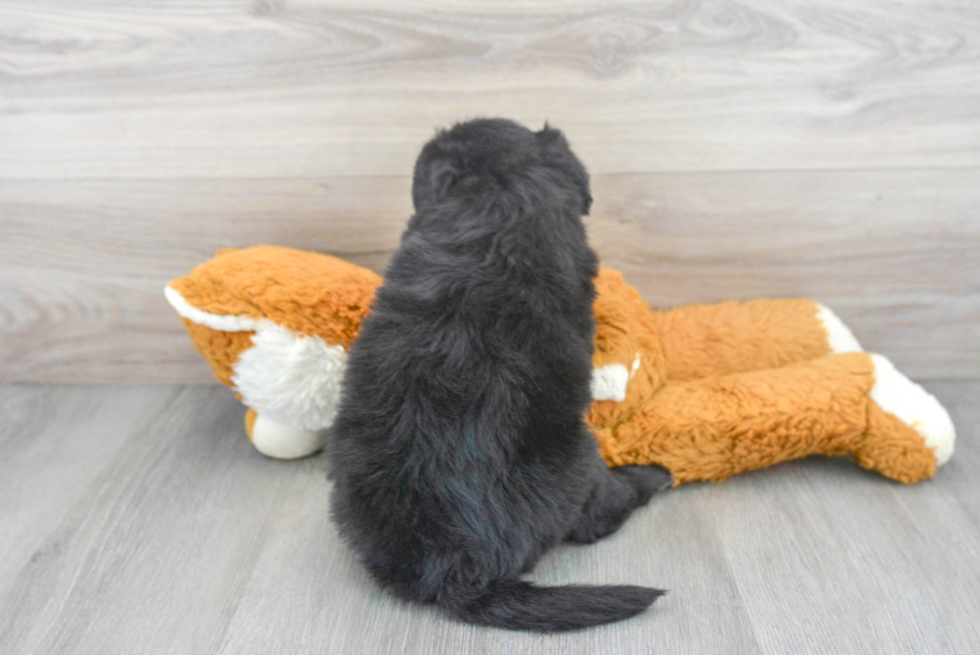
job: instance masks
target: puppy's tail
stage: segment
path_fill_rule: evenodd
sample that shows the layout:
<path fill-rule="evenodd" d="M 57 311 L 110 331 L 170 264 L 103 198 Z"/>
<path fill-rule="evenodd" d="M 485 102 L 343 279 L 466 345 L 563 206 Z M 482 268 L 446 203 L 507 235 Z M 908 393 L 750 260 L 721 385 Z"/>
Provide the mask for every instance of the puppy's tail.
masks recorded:
<path fill-rule="evenodd" d="M 504 580 L 496 583 L 478 598 L 464 601 L 445 598 L 439 604 L 461 620 L 471 623 L 515 630 L 550 632 L 573 630 L 619 621 L 633 616 L 643 611 L 665 592 L 661 590 L 630 585 L 602 586 L 588 586 L 574 585 L 550 587 L 537 587 L 528 582 L 517 580 Z"/>

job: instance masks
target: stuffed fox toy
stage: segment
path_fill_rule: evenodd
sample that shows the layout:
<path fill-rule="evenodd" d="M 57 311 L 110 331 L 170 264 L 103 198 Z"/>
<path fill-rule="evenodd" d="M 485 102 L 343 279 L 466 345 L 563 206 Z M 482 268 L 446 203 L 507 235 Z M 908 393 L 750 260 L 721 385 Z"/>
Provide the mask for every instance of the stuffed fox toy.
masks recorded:
<path fill-rule="evenodd" d="M 602 269 L 596 279 L 593 402 L 586 416 L 608 465 L 656 464 L 669 470 L 676 485 L 694 481 L 720 481 L 736 474 L 811 455 L 849 455 L 858 465 L 907 484 L 930 478 L 952 455 L 956 434 L 948 413 L 934 397 L 895 369 L 885 357 L 864 352 L 850 331 L 828 308 L 807 299 L 758 300 L 653 310 L 616 270 Z M 274 458 L 298 458 L 319 450 L 340 402 L 345 360 L 382 278 L 371 271 L 330 256 L 272 245 L 238 250 L 228 249 L 167 285 L 165 296 L 180 316 L 193 341 L 220 381 L 234 388 L 248 408 L 245 428 L 258 450 Z"/>

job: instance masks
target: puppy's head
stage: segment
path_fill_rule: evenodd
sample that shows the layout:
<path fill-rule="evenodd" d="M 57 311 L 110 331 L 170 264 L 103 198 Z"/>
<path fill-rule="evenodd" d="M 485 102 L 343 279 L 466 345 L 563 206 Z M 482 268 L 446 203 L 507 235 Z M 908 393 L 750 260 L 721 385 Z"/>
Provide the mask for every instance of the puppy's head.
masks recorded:
<path fill-rule="evenodd" d="M 579 214 L 588 214 L 592 200 L 589 188 L 589 177 L 583 165 L 573 153 L 561 132 L 546 125 L 541 131 L 534 132 L 512 121 L 504 119 L 474 119 L 442 131 L 426 144 L 416 162 L 412 192 L 415 209 L 419 211 L 448 197 L 465 195 L 476 188 L 506 190 L 516 183 L 532 184 L 536 181 L 557 186 L 569 192 L 576 200 Z"/>

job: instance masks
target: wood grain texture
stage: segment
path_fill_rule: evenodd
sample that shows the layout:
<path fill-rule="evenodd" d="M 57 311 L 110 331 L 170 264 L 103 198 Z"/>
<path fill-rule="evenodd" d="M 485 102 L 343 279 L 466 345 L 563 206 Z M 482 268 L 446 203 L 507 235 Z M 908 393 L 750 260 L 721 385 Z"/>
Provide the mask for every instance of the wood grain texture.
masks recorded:
<path fill-rule="evenodd" d="M 546 119 L 564 128 L 594 173 L 675 171 L 980 167 L 980 10 L 969 0 L 891 0 L 699 1 L 527 3 L 348 1 L 251 1 L 126 3 L 110 0 L 21 2 L 6 0 L 0 6 L 0 178 L 257 177 L 404 175 L 433 129 L 464 117 L 499 113 L 538 126 Z"/>
<path fill-rule="evenodd" d="M 61 523 L 74 509 L 78 496 L 104 473 L 110 458 L 133 433 L 166 410 L 176 391 L 147 387 L 121 389 L 110 395 L 96 389 L 42 388 L 27 386 L 3 388 L 0 394 L 0 459 L 4 462 L 0 482 L 0 578 L 7 578 L 30 562 L 37 563 L 62 547 L 59 543 L 42 544 L 49 535 L 51 526 Z M 76 438 L 76 426 L 81 419 L 86 425 L 99 426 L 101 437 L 86 440 Z M 126 407 L 126 412 L 117 411 L 119 406 Z"/>
<path fill-rule="evenodd" d="M 810 296 L 829 305 L 850 325 L 866 348 L 885 354 L 913 378 L 980 377 L 980 187 L 980 169 L 936 171 L 830 171 L 600 175 L 593 180 L 594 208 L 589 223 L 591 240 L 605 263 L 621 270 L 655 307 L 767 296 Z M 411 211 L 408 178 L 369 177 L 290 180 L 201 180 L 11 181 L 0 183 L 0 347 L 0 380 L 59 382 L 205 382 L 212 378 L 160 291 L 169 279 L 182 275 L 222 247 L 272 243 L 324 251 L 381 272 Z"/>
<path fill-rule="evenodd" d="M 0 618 L 0 651 L 7 653 L 123 653 L 152 649 L 173 654 L 385 653 L 543 653 L 621 655 L 636 653 L 970 653 L 979 651 L 980 579 L 980 481 L 974 473 L 980 464 L 980 381 L 931 382 L 928 387 L 950 410 L 959 429 L 957 452 L 934 480 L 910 487 L 898 485 L 840 459 L 808 459 L 733 478 L 721 485 L 695 484 L 669 491 L 632 518 L 619 533 L 592 546 L 559 548 L 546 556 L 531 577 L 545 584 L 627 582 L 666 586 L 671 591 L 649 613 L 616 625 L 551 638 L 461 625 L 426 607 L 404 605 L 377 589 L 337 536 L 327 514 L 328 487 L 319 458 L 284 463 L 261 457 L 242 435 L 241 408 L 227 389 L 212 387 L 0 387 Z"/>
<path fill-rule="evenodd" d="M 381 270 L 409 213 L 408 177 L 417 151 L 436 128 L 475 115 L 506 115 L 536 126 L 547 119 L 563 129 L 594 176 L 593 240 L 605 262 L 618 267 L 657 306 L 760 296 L 812 295 L 837 309 L 870 349 L 881 351 L 916 378 L 980 376 L 980 64 L 980 8 L 968 0 L 792 0 L 658 0 L 653 2 L 431 1 L 233 0 L 130 3 L 114 0 L 0 0 L 0 382 L 205 382 L 211 378 L 160 295 L 160 287 L 223 247 L 275 243 L 321 250 Z"/>

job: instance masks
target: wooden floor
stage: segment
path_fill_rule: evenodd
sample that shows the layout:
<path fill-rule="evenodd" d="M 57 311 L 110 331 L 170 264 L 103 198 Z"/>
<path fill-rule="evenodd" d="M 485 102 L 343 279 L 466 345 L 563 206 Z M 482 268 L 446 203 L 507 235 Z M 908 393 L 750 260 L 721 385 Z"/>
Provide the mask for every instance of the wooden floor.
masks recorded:
<path fill-rule="evenodd" d="M 327 514 L 328 487 L 320 458 L 283 463 L 261 457 L 242 436 L 242 409 L 227 389 L 211 386 L 0 386 L 0 653 L 294 654 L 299 653 L 571 653 L 594 654 L 675 653 L 777 654 L 978 653 L 980 645 L 980 382 L 958 380 L 926 385 L 951 411 L 960 433 L 956 454 L 934 480 L 910 487 L 895 484 L 842 460 L 810 459 L 735 478 L 719 485 L 696 484 L 669 491 L 631 519 L 619 533 L 592 547 L 562 547 L 548 554 L 531 577 L 546 584 L 628 582 L 663 586 L 671 591 L 652 611 L 621 624 L 559 636 L 529 635 L 460 625 L 429 609 L 401 604 L 376 589 L 339 540 Z"/>

